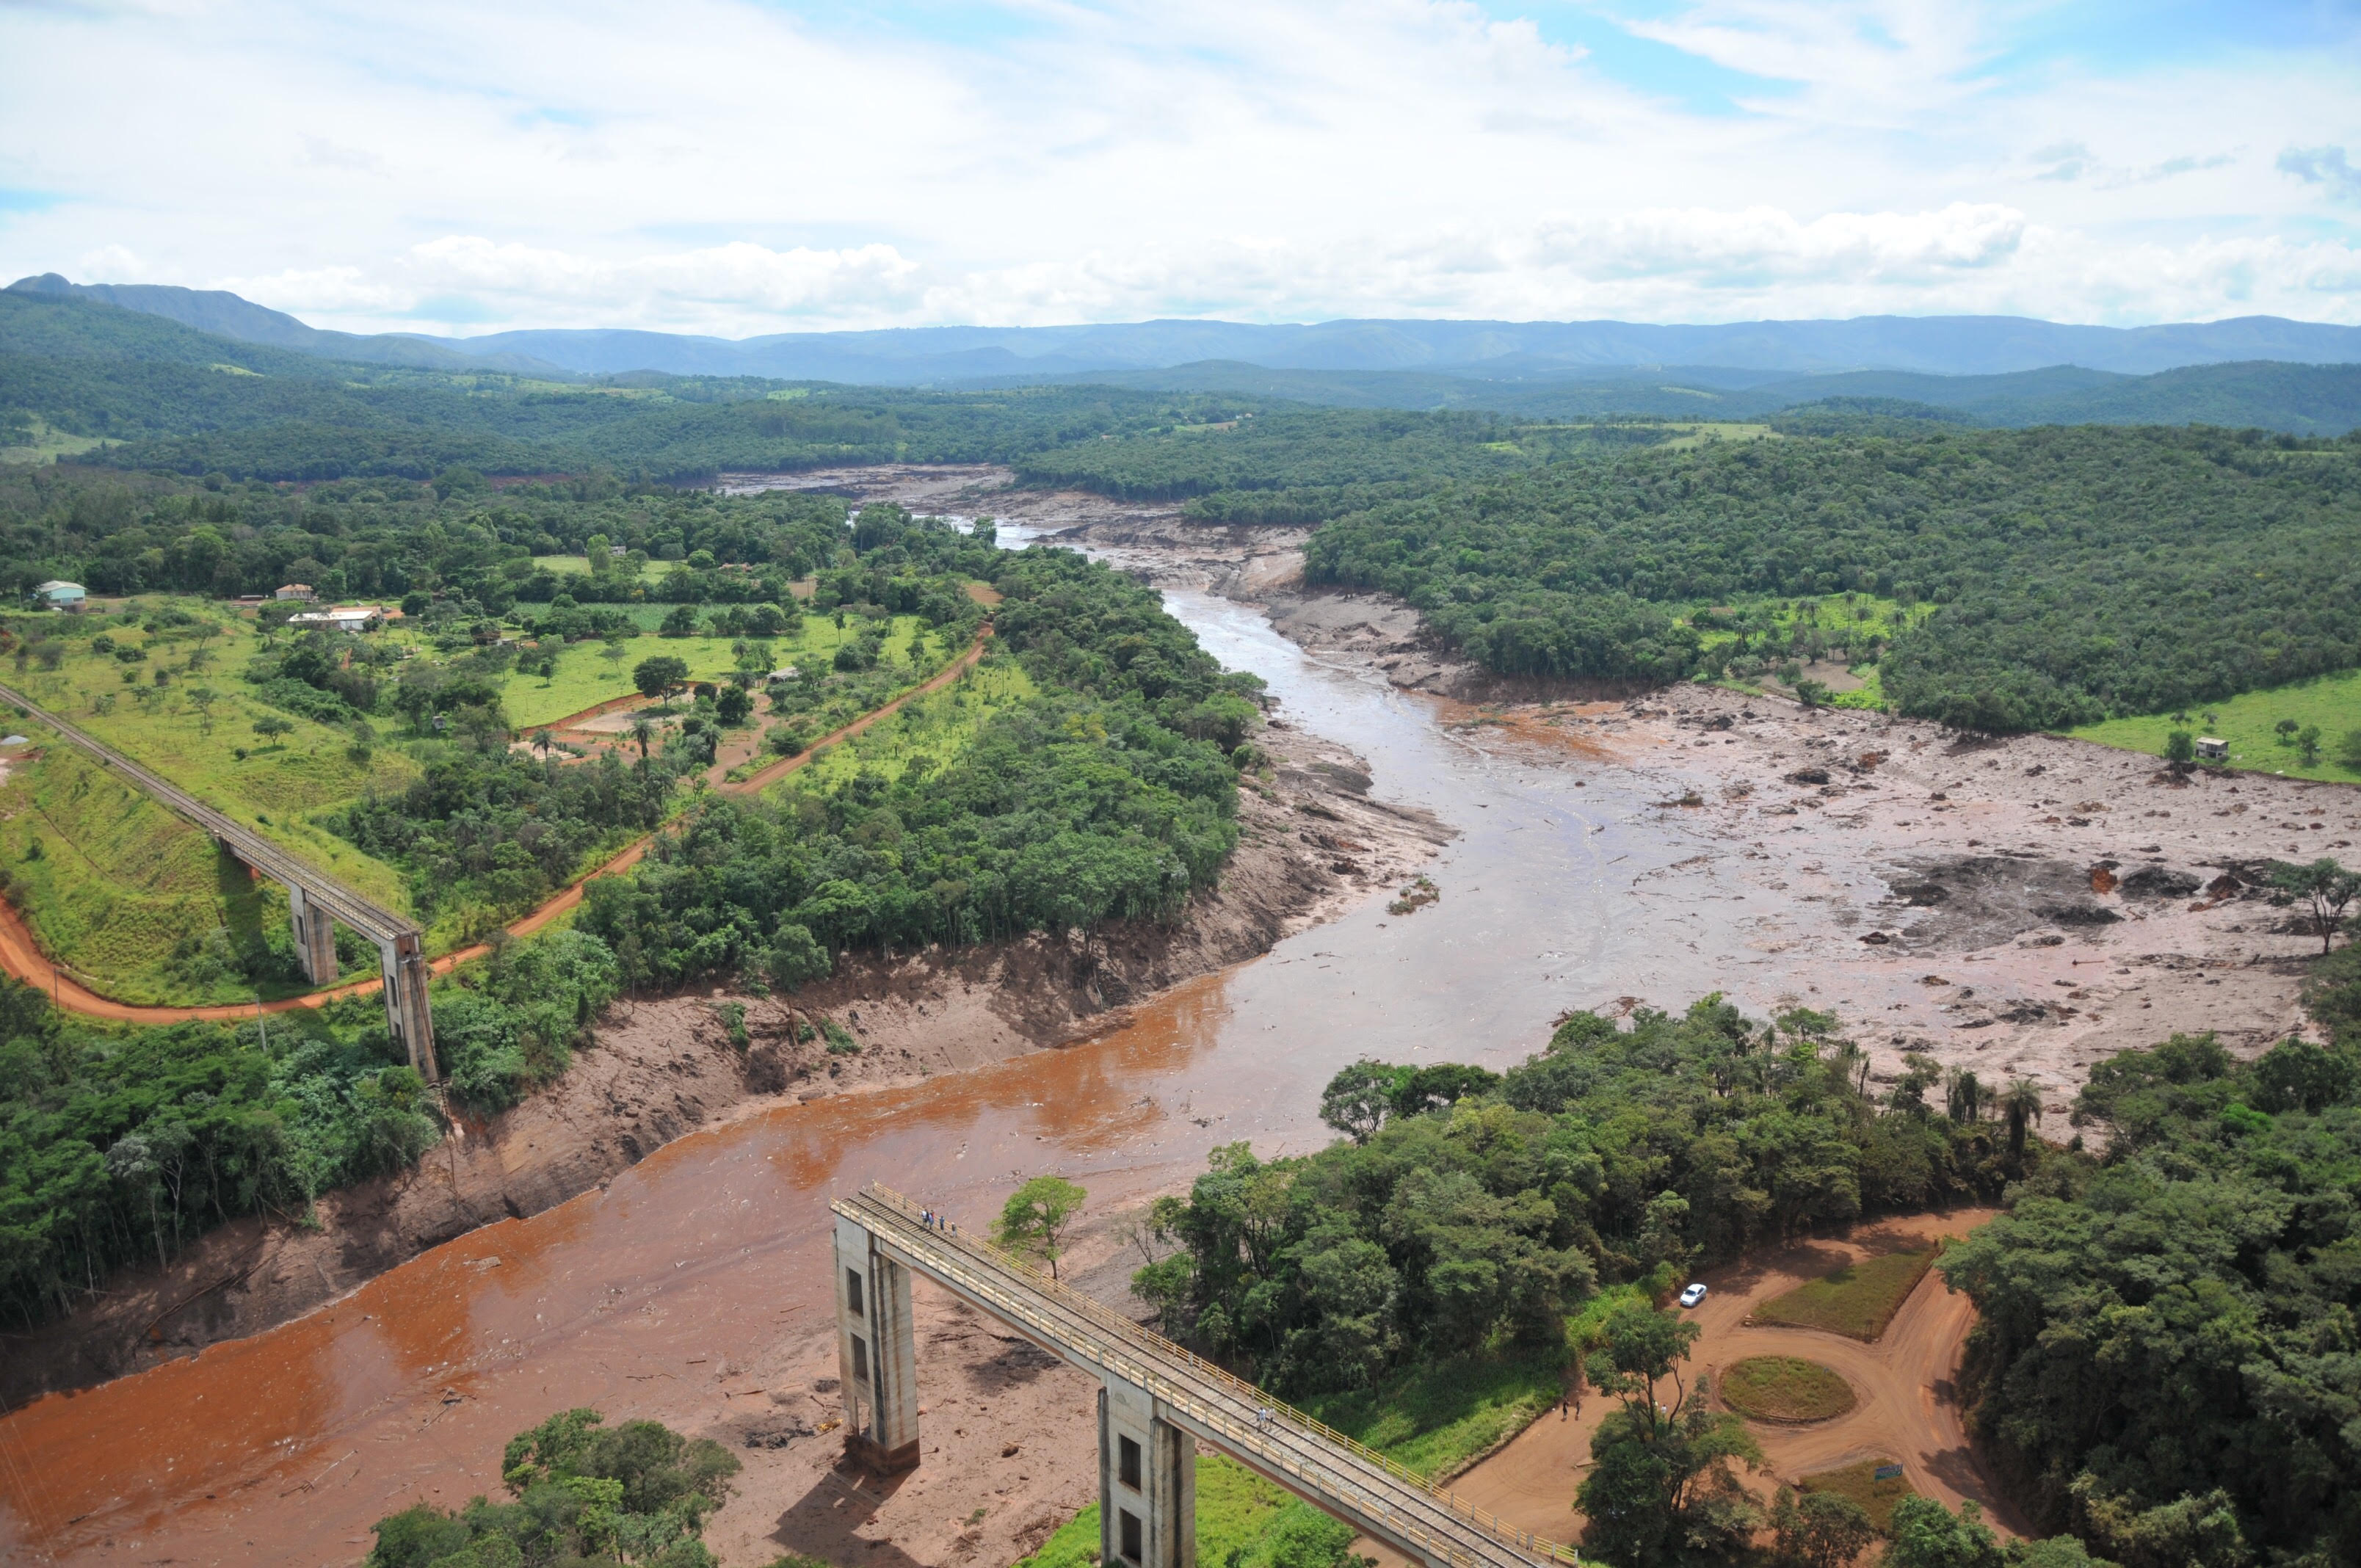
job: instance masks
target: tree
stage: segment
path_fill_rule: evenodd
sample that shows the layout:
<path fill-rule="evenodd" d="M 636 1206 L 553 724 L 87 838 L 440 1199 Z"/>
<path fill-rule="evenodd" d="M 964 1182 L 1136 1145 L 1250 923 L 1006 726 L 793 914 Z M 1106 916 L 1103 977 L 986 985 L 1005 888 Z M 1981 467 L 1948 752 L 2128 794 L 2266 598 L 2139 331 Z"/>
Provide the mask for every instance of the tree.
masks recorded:
<path fill-rule="evenodd" d="M 2168 761 L 2185 763 L 2194 760 L 2194 736 L 2190 730 L 2176 728 L 2169 733 L 2166 741 L 2164 755 Z"/>
<path fill-rule="evenodd" d="M 698 630 L 696 606 L 683 602 L 675 606 L 663 619 L 659 627 L 659 635 L 668 638 L 678 638 L 693 635 Z"/>
<path fill-rule="evenodd" d="M 2298 732 L 2294 740 L 2303 764 L 2308 767 L 2318 762 L 2323 733 L 2318 725 L 2308 725 Z"/>
<path fill-rule="evenodd" d="M 212 707 L 220 695 L 208 686 L 200 685 L 189 688 L 187 695 L 199 714 L 201 734 L 209 738 L 213 731 Z"/>
<path fill-rule="evenodd" d="M 1063 1239 L 1072 1219 L 1087 1201 L 1086 1190 L 1056 1176 L 1040 1176 L 1027 1181 L 1010 1196 L 993 1231 L 993 1239 L 1005 1249 L 1046 1259 L 1056 1279 Z"/>
<path fill-rule="evenodd" d="M 1935 1499 L 1910 1495 L 1896 1502 L 1888 1530 L 1890 1542 L 1880 1568 L 2004 1568 L 2004 1555 L 1993 1531 L 1982 1522 L 1980 1507 L 1972 1500 L 1963 1501 L 1957 1516 Z"/>
<path fill-rule="evenodd" d="M 1322 1095 L 1320 1112 L 1323 1122 L 1351 1137 L 1356 1144 L 1364 1144 L 1381 1126 L 1391 1105 L 1393 1092 L 1403 1069 L 1365 1058 L 1341 1069 L 1332 1079 Z"/>
<path fill-rule="evenodd" d="M 2323 857 L 2307 865 L 2281 864 L 2274 868 L 2271 885 L 2309 901 L 2311 924 L 2323 941 L 2323 955 L 2329 953 L 2334 934 L 2343 925 L 2345 909 L 2361 894 L 2361 872 L 2345 871 L 2334 859 Z"/>
<path fill-rule="evenodd" d="M 2295 737 L 2300 728 L 2298 721 L 2292 718 L 2283 718 L 2273 726 L 2279 746 L 2291 746 L 2295 744 Z"/>
<path fill-rule="evenodd" d="M 2361 729 L 2346 731 L 2338 744 L 2336 759 L 2340 766 L 2353 772 L 2361 772 Z"/>
<path fill-rule="evenodd" d="M 1857 1502 L 1838 1493 L 1815 1491 L 1801 1494 L 1783 1486 L 1776 1494 L 1771 1518 L 1782 1568 L 1848 1568 L 1877 1534 L 1869 1514 Z"/>
<path fill-rule="evenodd" d="M 752 714 L 752 699 L 743 685 L 732 684 L 722 687 L 716 696 L 716 715 L 724 725 L 735 728 L 744 724 Z"/>
<path fill-rule="evenodd" d="M 252 723 L 253 731 L 267 743 L 275 742 L 280 738 L 291 732 L 295 727 L 291 720 L 274 714 L 266 714 Z"/>
<path fill-rule="evenodd" d="M 635 666 L 632 674 L 635 688 L 644 696 L 668 703 L 670 696 L 686 682 L 689 671 L 686 659 L 670 655 L 656 655 L 641 662 Z"/>
<path fill-rule="evenodd" d="M 815 938 L 807 927 L 799 924 L 781 924 L 763 959 L 763 970 L 771 984 L 792 994 L 805 983 L 828 976 L 832 968 L 827 949 Z"/>
<path fill-rule="evenodd" d="M 638 750 L 643 763 L 648 758 L 654 734 L 654 726 L 643 718 L 634 719 L 630 734 Z"/>
<path fill-rule="evenodd" d="M 1759 1467 L 1762 1453 L 1739 1417 L 1710 1410 L 1703 1383 L 1675 1411 L 1662 1411 L 1629 1398 L 1605 1419 L 1591 1442 L 1592 1468 L 1577 1491 L 1578 1505 L 1588 1521 L 1583 1542 L 1590 1553 L 1626 1568 L 1673 1568 L 1688 1563 L 1736 1561 L 1763 1518 L 1730 1470 L 1732 1460 Z M 1613 1365 L 1616 1357 L 1593 1357 L 1592 1365 Z"/>
<path fill-rule="evenodd" d="M 1827 703 L 1831 691 L 1826 683 L 1815 679 L 1799 677 L 1792 684 L 1796 699 L 1801 706 L 1808 709 L 1819 707 Z"/>
<path fill-rule="evenodd" d="M 1998 1110 L 2004 1122 L 2011 1158 L 2021 1158 L 2026 1140 L 2028 1124 L 2038 1124 L 2044 1114 L 2039 1087 L 2030 1080 L 2021 1078 L 2012 1081 L 1997 1101 Z"/>

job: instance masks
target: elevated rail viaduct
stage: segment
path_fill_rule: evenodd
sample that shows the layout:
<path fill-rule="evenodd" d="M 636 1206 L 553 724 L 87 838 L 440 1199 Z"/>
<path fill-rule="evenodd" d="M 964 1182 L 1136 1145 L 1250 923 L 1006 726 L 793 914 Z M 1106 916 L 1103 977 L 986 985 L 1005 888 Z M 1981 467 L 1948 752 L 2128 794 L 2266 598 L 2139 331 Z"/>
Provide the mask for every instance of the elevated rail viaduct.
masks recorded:
<path fill-rule="evenodd" d="M 884 1470 L 906 1469 L 920 1462 L 911 1280 L 922 1275 L 1100 1382 L 1099 1456 L 1103 1563 L 1109 1568 L 1195 1568 L 1194 1444 L 1202 1441 L 1428 1568 L 1527 1568 L 1579 1562 L 1572 1549 L 1510 1525 L 1267 1394 L 882 1186 L 874 1185 L 832 1204 L 839 1346 L 848 1447 L 857 1458 Z"/>
<path fill-rule="evenodd" d="M 410 920 L 388 911 L 320 872 L 281 847 L 50 713 L 11 688 L 0 685 L 0 697 L 180 817 L 207 832 L 225 852 L 288 889 L 296 948 L 306 977 L 315 984 L 331 983 L 339 974 L 333 927 L 341 923 L 373 942 L 379 949 L 388 1021 L 393 1038 L 403 1047 L 412 1067 L 430 1084 L 439 1080 L 427 994 L 428 970 L 421 928 Z"/>

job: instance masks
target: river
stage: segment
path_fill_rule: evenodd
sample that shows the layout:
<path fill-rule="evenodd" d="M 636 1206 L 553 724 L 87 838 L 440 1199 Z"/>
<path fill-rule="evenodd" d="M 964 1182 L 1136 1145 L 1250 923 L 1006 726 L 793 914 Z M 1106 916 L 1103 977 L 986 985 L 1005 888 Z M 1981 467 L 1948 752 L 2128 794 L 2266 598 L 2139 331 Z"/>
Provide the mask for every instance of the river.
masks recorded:
<path fill-rule="evenodd" d="M 826 1310 L 829 1197 L 874 1179 L 981 1222 L 1018 1177 L 1057 1169 L 1088 1185 L 1097 1207 L 1181 1182 L 1215 1144 L 1250 1138 L 1258 1153 L 1298 1151 L 1325 1140 L 1315 1102 L 1328 1076 L 1356 1057 L 1510 1064 L 1538 1047 L 1559 1011 L 1635 995 L 1666 1006 L 1726 988 L 1759 1012 L 1793 973 L 1731 985 L 1741 923 L 1714 914 L 1742 884 L 1696 861 L 1703 840 L 1654 805 L 1666 779 L 1577 749 L 1531 754 L 1482 749 L 1443 726 L 1437 704 L 1305 653 L 1252 609 L 1201 592 L 1170 590 L 1167 603 L 1224 663 L 1264 676 L 1284 720 L 1339 741 L 1370 761 L 1378 797 L 1428 808 L 1461 831 L 1431 868 L 1442 900 L 1405 918 L 1376 903 L 1284 942 L 1262 959 L 1177 987 L 1103 1039 L 894 1090 L 776 1108 L 678 1140 L 597 1190 L 549 1212 L 469 1233 L 293 1323 L 75 1395 L 45 1398 L 0 1420 L 0 1553 L 12 1561 L 352 1562 L 366 1549 L 368 1523 L 416 1495 L 462 1501 L 507 1435 L 572 1404 L 665 1411 L 682 1365 L 741 1362 Z M 1639 884 L 1686 865 L 1680 897 L 1650 896 Z"/>

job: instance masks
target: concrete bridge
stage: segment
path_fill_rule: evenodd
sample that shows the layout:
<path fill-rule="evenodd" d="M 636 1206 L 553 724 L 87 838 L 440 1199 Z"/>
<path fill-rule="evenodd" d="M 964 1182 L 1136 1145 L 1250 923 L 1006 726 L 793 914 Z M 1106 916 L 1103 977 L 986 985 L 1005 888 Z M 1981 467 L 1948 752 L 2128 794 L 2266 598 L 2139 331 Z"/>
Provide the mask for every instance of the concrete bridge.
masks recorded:
<path fill-rule="evenodd" d="M 1524 1568 L 1579 1562 L 1572 1549 L 1510 1526 L 1081 1293 L 1062 1286 L 966 1230 L 927 1221 L 921 1209 L 879 1184 L 834 1203 L 835 1292 L 848 1450 L 879 1469 L 909 1469 L 920 1462 L 911 1280 L 921 1274 L 1100 1382 L 1099 1462 L 1103 1561 L 1110 1568 L 1194 1568 L 1194 1443 L 1203 1441 L 1285 1488 L 1429 1568 Z"/>
<path fill-rule="evenodd" d="M 333 927 L 342 923 L 372 941 L 379 948 L 389 1025 L 394 1039 L 405 1048 L 411 1066 L 429 1083 L 439 1080 L 427 995 L 428 970 L 420 927 L 320 872 L 277 844 L 32 703 L 21 694 L 0 685 L 0 697 L 174 813 L 207 832 L 220 847 L 256 872 L 281 883 L 289 892 L 296 948 L 305 974 L 315 985 L 332 982 L 339 976 Z"/>

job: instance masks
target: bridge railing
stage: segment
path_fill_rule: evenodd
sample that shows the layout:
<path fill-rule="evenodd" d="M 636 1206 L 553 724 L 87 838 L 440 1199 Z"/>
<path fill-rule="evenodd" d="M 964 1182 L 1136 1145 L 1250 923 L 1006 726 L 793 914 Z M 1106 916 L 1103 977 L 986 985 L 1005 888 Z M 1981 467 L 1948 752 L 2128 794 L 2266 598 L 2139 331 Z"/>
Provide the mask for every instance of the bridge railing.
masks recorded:
<path fill-rule="evenodd" d="M 1268 1392 L 1039 1271 L 1024 1259 L 962 1228 L 955 1235 L 926 1225 L 923 1208 L 882 1183 L 872 1183 L 860 1196 L 890 1210 L 924 1236 L 942 1238 L 1020 1277 L 1027 1288 L 1088 1322 L 1133 1354 L 1117 1365 L 1106 1344 L 1076 1347 L 1227 1436 L 1242 1448 L 1318 1487 L 1350 1498 L 1427 1549 L 1454 1563 L 1473 1563 L 1461 1546 L 1440 1537 L 1345 1475 L 1323 1467 L 1323 1478 L 1314 1480 L 1301 1453 L 1268 1442 L 1268 1430 L 1257 1419 L 1241 1422 L 1234 1413 L 1213 1409 L 1157 1373 L 1156 1364 L 1173 1364 L 1243 1407 L 1332 1445 L 1386 1475 L 1466 1527 L 1515 1552 L 1567 1564 L 1581 1561 L 1574 1548 L 1510 1523 L 1466 1501 L 1416 1471 L 1270 1396 Z M 961 1282 L 1023 1321 L 1031 1317 L 1025 1305 L 988 1280 L 970 1275 Z M 896 1236 L 896 1244 L 908 1247 L 910 1238 Z"/>

